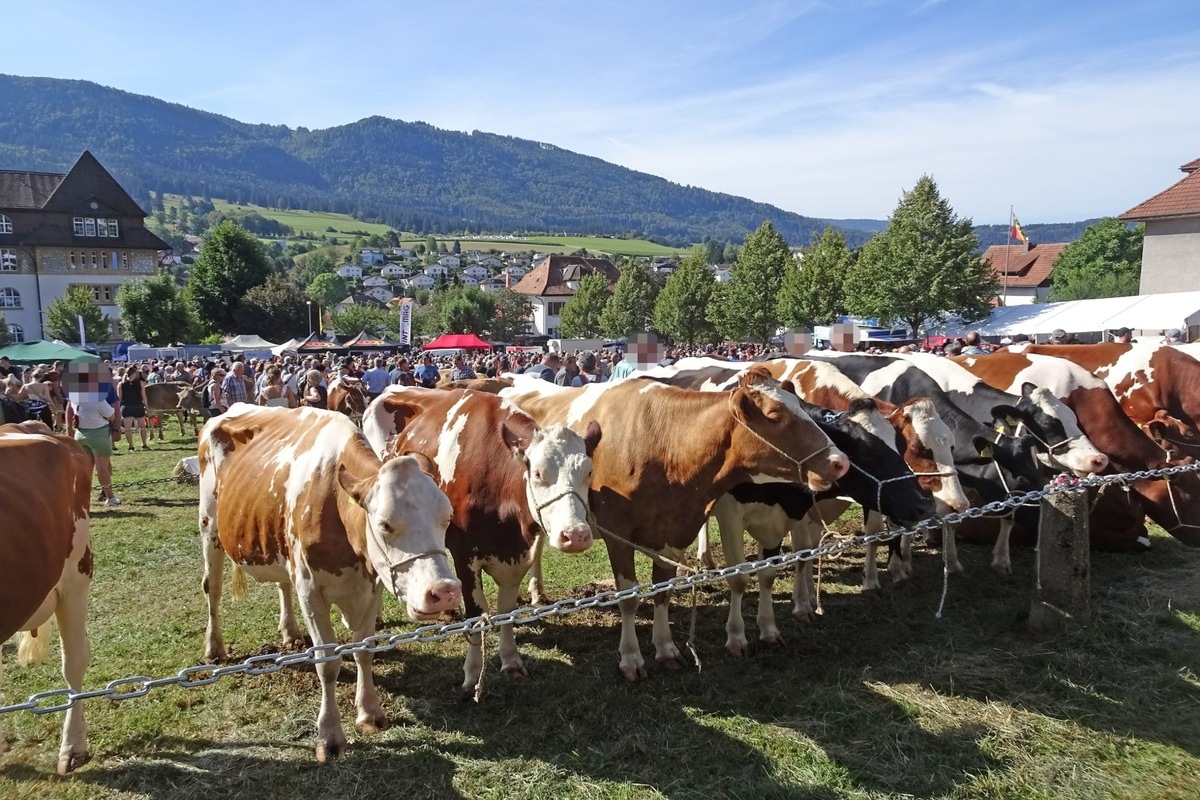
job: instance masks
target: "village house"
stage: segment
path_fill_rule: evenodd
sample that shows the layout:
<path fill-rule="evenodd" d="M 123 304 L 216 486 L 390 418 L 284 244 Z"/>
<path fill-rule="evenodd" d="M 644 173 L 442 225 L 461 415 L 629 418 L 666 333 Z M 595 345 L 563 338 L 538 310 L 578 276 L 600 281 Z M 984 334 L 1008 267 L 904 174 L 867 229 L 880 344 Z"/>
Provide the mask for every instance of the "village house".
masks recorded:
<path fill-rule="evenodd" d="M 490 255 L 482 256 L 475 261 L 476 264 L 489 269 L 499 269 L 505 265 L 501 259 L 494 255 Z"/>
<path fill-rule="evenodd" d="M 380 266 L 386 263 L 386 259 L 384 255 L 380 250 L 372 248 L 367 248 L 359 250 L 359 261 L 362 266 Z"/>
<path fill-rule="evenodd" d="M 394 264 L 388 264 L 381 269 L 381 275 L 390 278 L 406 278 L 412 276 L 412 270 L 405 266 Z"/>
<path fill-rule="evenodd" d="M 426 274 L 418 274 L 401 282 L 410 289 L 430 289 L 436 284 L 436 280 L 432 277 Z"/>
<path fill-rule="evenodd" d="M 451 268 L 459 268 L 462 262 L 460 257 L 458 255 L 448 254 L 440 257 L 437 263 L 443 267 L 450 269 Z"/>
<path fill-rule="evenodd" d="M 1030 241 L 1013 245 L 994 245 L 988 248 L 980 259 L 989 263 L 1001 288 L 994 303 L 999 306 L 1008 306 L 1044 302 L 1051 291 L 1050 278 L 1055 264 L 1067 243 L 1035 244 Z"/>
<path fill-rule="evenodd" d="M 428 265 L 424 270 L 424 274 L 429 277 L 435 279 L 439 277 L 444 277 L 449 275 L 452 270 L 448 267 L 440 264 Z"/>
<path fill-rule="evenodd" d="M 363 273 L 361 266 L 350 264 L 346 264 L 337 269 L 337 275 L 343 278 L 356 280 L 361 278 Z"/>
<path fill-rule="evenodd" d="M 501 270 L 501 274 L 510 276 L 513 281 L 518 281 L 527 274 L 527 270 L 520 266 L 514 265 L 510 265 Z"/>
<path fill-rule="evenodd" d="M 1122 214 L 1119 218 L 1125 222 L 1145 222 L 1142 255 L 1142 264 L 1139 294 L 1148 294 L 1200 290 L 1200 157 L 1181 166 L 1185 176 L 1173 185 Z"/>
<path fill-rule="evenodd" d="M 485 292 L 496 292 L 507 287 L 509 283 L 504 276 L 496 276 L 480 281 L 479 288 Z"/>
<path fill-rule="evenodd" d="M 476 265 L 471 265 L 462 270 L 461 275 L 465 277 L 470 277 L 474 279 L 476 283 L 489 277 L 491 274 L 489 270 L 482 266 Z"/>
<path fill-rule="evenodd" d="M 115 301 L 120 286 L 128 281 L 156 274 L 161 253 L 170 247 L 145 227 L 146 214 L 91 153 L 86 150 L 66 174 L 0 169 L 0 309 L 13 341 L 20 342 L 49 338 L 45 326 L 46 310 L 73 287 L 86 286 L 110 323 L 110 342 L 124 338 Z"/>
<path fill-rule="evenodd" d="M 533 307 L 533 326 L 538 334 L 554 337 L 558 335 L 559 316 L 566 303 L 575 293 L 583 276 L 593 273 L 604 275 L 611 287 L 619 277 L 619 271 L 609 260 L 600 258 L 589 258 L 567 255 L 551 255 L 543 258 L 517 283 L 512 287 L 513 291 L 527 296 Z"/>

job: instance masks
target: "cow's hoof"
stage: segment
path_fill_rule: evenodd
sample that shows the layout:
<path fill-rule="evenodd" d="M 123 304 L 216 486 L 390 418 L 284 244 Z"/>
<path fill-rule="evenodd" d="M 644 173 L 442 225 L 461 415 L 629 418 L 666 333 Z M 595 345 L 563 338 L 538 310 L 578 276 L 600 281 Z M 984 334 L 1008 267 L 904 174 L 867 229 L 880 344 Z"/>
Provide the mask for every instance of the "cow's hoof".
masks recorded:
<path fill-rule="evenodd" d="M 1001 576 L 1008 577 L 1012 575 L 1012 571 L 1011 562 L 993 561 L 992 566 L 995 571 Z"/>
<path fill-rule="evenodd" d="M 947 571 L 952 574 L 959 575 L 965 574 L 965 569 L 959 561 L 949 562 L 947 566 Z"/>
<path fill-rule="evenodd" d="M 893 583 L 903 582 L 911 577 L 911 572 L 907 570 L 902 562 L 898 562 L 895 564 L 889 564 L 888 569 L 889 574 Z"/>
<path fill-rule="evenodd" d="M 501 669 L 501 674 L 506 676 L 514 680 L 527 680 L 531 677 L 529 671 L 521 661 L 517 661 L 511 664 L 503 665 Z"/>
<path fill-rule="evenodd" d="M 219 664 L 228 662 L 229 659 L 227 650 L 223 648 L 206 651 L 202 660 L 205 664 Z"/>
<path fill-rule="evenodd" d="M 532 594 L 531 592 L 530 605 L 535 607 L 540 606 L 549 605 L 551 601 L 545 594 L 538 592 Z"/>
<path fill-rule="evenodd" d="M 784 643 L 782 636 L 778 631 L 760 634 L 759 640 L 760 646 L 773 647 L 782 647 Z"/>
<path fill-rule="evenodd" d="M 628 682 L 635 682 L 639 680 L 647 678 L 647 672 L 644 663 L 639 663 L 630 665 L 622 665 L 618 668 L 621 674 Z"/>
<path fill-rule="evenodd" d="M 330 760 L 342 755 L 346 751 L 347 745 L 347 741 L 344 736 L 337 739 L 332 739 L 328 741 L 318 741 L 315 751 L 316 761 L 321 764 L 327 764 Z"/>
<path fill-rule="evenodd" d="M 815 615 L 811 606 L 806 604 L 794 607 L 792 613 L 793 618 L 799 623 L 805 625 L 812 624 L 815 620 Z"/>
<path fill-rule="evenodd" d="M 733 656 L 739 658 L 744 658 L 750 655 L 750 650 L 748 641 L 743 637 L 739 640 L 729 639 L 725 646 L 727 651 Z"/>
<path fill-rule="evenodd" d="M 677 671 L 683 669 L 687 664 L 677 651 L 673 653 L 668 653 L 661 655 L 656 655 L 655 661 L 661 668 L 672 671 Z"/>
<path fill-rule="evenodd" d="M 356 728 L 363 733 L 375 733 L 390 728 L 390 722 L 386 716 L 381 710 L 373 713 L 368 713 L 360 715 L 356 722 Z"/>
<path fill-rule="evenodd" d="M 69 751 L 60 753 L 57 764 L 57 772 L 61 775 L 65 775 L 86 763 L 90 760 L 90 754 L 86 750 L 80 751 Z M 0 746 L 0 753 L 4 748 Z"/>

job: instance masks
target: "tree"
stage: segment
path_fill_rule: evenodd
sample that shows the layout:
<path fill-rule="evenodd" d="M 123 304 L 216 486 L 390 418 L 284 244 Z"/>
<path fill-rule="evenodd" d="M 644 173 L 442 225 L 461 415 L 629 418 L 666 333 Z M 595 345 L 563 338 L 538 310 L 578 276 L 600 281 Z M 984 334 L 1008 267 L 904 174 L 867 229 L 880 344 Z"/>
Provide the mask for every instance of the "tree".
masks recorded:
<path fill-rule="evenodd" d="M 812 244 L 803 251 L 803 259 L 796 267 L 789 269 L 785 275 L 778 300 L 778 316 L 785 326 L 810 328 L 815 325 L 831 323 L 846 312 L 845 304 L 844 281 L 853 263 L 853 258 L 841 231 L 830 226 L 819 236 L 814 233 Z"/>
<path fill-rule="evenodd" d="M 655 304 L 659 291 L 659 286 L 653 273 L 645 263 L 633 262 L 622 269 L 620 276 L 600 318 L 601 328 L 605 335 L 612 338 L 625 338 L 634 333 L 646 331 L 651 327 Z"/>
<path fill-rule="evenodd" d="M 364 305 L 351 305 L 332 313 L 330 321 L 334 330 L 342 335 L 353 335 L 365 330 L 372 335 L 379 336 L 390 330 L 397 330 L 397 326 L 393 322 L 393 316 L 381 309 Z"/>
<path fill-rule="evenodd" d="M 322 306 L 333 307 L 349 295 L 350 289 L 345 279 L 334 273 L 323 273 L 314 278 L 305 291 L 305 297 Z"/>
<path fill-rule="evenodd" d="M 729 339 L 740 340 L 750 339 L 765 342 L 773 336 L 779 326 L 777 299 L 786 271 L 792 268 L 793 260 L 787 243 L 770 221 L 766 221 L 755 231 L 747 237 L 730 272 L 731 279 L 721 292 L 721 302 L 713 306 L 714 321 L 721 333 Z"/>
<path fill-rule="evenodd" d="M 241 333 L 256 334 L 270 341 L 283 342 L 307 330 L 307 317 L 308 307 L 304 297 L 298 290 L 278 275 L 271 275 L 265 283 L 248 291 L 242 301 L 235 315 L 237 330 Z"/>
<path fill-rule="evenodd" d="M 11 338 L 6 321 L 5 320 L 3 314 L 0 314 L 0 347 L 4 347 L 11 343 Z"/>
<path fill-rule="evenodd" d="M 532 304 L 526 296 L 515 292 L 508 288 L 504 288 L 492 294 L 495 308 L 493 319 L 489 322 L 486 328 L 489 338 L 495 341 L 512 342 L 529 329 L 532 312 Z"/>
<path fill-rule="evenodd" d="M 264 283 L 271 272 L 270 260 L 254 237 L 234 222 L 226 220 L 213 229 L 193 267 L 186 292 L 195 307 L 202 325 L 212 331 L 233 332 L 236 313 L 242 299 L 249 290 Z"/>
<path fill-rule="evenodd" d="M 152 277 L 136 279 L 123 284 L 120 288 L 116 300 L 119 309 L 121 323 L 128 338 L 157 347 L 191 340 L 198 327 L 195 312 L 179 290 L 173 277 L 164 274 Z"/>
<path fill-rule="evenodd" d="M 78 316 L 82 316 L 85 335 L 88 343 L 106 342 L 110 334 L 109 322 L 95 301 L 91 290 L 85 286 L 74 286 L 63 296 L 55 300 L 47 309 L 46 322 L 46 332 L 53 338 L 57 338 L 69 343 L 80 343 Z"/>
<path fill-rule="evenodd" d="M 915 339 L 922 324 L 940 324 L 952 313 L 968 321 L 985 317 L 999 288 L 994 273 L 976 254 L 980 243 L 973 231 L 971 219 L 958 217 L 945 199 L 940 196 L 936 183 L 927 175 L 921 177 L 911 191 L 904 193 L 885 230 L 876 235 L 863 246 L 845 284 L 847 310 L 856 315 L 903 322 Z"/>
<path fill-rule="evenodd" d="M 1087 228 L 1079 239 L 1067 245 L 1056 260 L 1051 275 L 1052 288 L 1049 300 L 1061 301 L 1136 295 L 1139 291 L 1144 225 L 1129 226 L 1116 218 L 1108 217 Z"/>
<path fill-rule="evenodd" d="M 715 336 L 715 329 L 709 318 L 709 309 L 717 285 L 713 273 L 707 266 L 709 250 L 702 246 L 696 246 L 667 280 L 658 296 L 654 311 L 654 325 L 657 330 L 667 335 L 677 342 L 692 346 Z"/>
<path fill-rule="evenodd" d="M 492 322 L 494 315 L 494 299 L 477 287 L 467 287 L 457 286 L 439 294 L 434 302 L 441 322 L 441 331 L 451 333 L 483 333 Z"/>
<path fill-rule="evenodd" d="M 583 276 L 574 295 L 565 305 L 560 315 L 559 332 L 562 337 L 573 338 L 591 338 L 599 336 L 601 332 L 600 318 L 609 299 L 609 285 L 606 277 L 598 272 L 592 272 Z"/>

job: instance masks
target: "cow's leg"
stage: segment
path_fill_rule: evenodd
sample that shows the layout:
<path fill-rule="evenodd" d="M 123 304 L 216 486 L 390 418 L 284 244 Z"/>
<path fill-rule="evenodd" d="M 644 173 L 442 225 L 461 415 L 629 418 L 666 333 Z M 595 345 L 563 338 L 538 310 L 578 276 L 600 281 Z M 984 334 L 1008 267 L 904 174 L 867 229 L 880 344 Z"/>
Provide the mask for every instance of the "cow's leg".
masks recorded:
<path fill-rule="evenodd" d="M 1001 575 L 1008 576 L 1012 574 L 1010 551 L 1010 537 L 1014 522 L 1011 515 L 1000 519 L 999 531 L 993 553 L 992 567 Z"/>
<path fill-rule="evenodd" d="M 709 522 L 706 518 L 704 525 L 700 528 L 697 539 L 697 557 L 703 569 L 713 569 L 715 566 L 709 545 L 708 528 Z M 739 563 L 726 561 L 726 563 Z"/>
<path fill-rule="evenodd" d="M 947 570 L 953 574 L 959 574 L 964 572 L 964 569 L 957 557 L 956 538 L 956 526 L 952 525 L 947 525 L 944 529 L 942 545 L 944 549 L 944 557 Z"/>
<path fill-rule="evenodd" d="M 206 598 L 208 607 L 208 620 L 206 629 L 204 659 L 214 663 L 226 660 L 228 655 L 220 623 L 220 602 L 223 585 L 224 552 L 221 546 L 217 526 L 215 488 L 215 479 L 211 468 L 201 471 L 199 514 L 201 547 L 204 563 L 202 590 Z"/>
<path fill-rule="evenodd" d="M 712 511 L 718 527 L 723 555 L 726 564 L 738 564 L 745 560 L 744 539 L 745 520 L 741 510 L 741 505 L 726 495 L 715 503 Z M 749 647 L 745 632 L 742 605 L 744 594 L 749 584 L 749 576 L 742 574 L 734 574 L 727 579 L 730 593 L 730 604 L 726 626 L 727 637 L 725 645 L 726 650 L 734 656 L 743 657 L 749 655 Z M 707 522 L 703 530 L 706 543 Z M 706 546 L 704 555 L 711 559 Z"/>
<path fill-rule="evenodd" d="M 342 725 L 336 697 L 336 681 L 341 668 L 341 658 L 316 664 L 316 668 L 321 682 L 321 703 L 317 721 L 317 742 L 315 751 L 317 762 L 324 763 L 344 752 L 347 746 L 347 740 Z M 296 571 L 294 582 L 306 625 L 315 646 L 329 645 L 332 649 L 338 642 L 330 617 L 331 606 L 324 598 L 312 575 L 303 566 Z M 323 655 L 328 651 L 322 650 L 318 654 Z"/>
<path fill-rule="evenodd" d="M 655 660 L 661 667 L 674 670 L 682 668 L 686 663 L 674 641 L 670 630 L 669 617 L 671 592 L 665 592 L 654 597 L 654 611 L 652 640 L 656 649 Z M 655 561 L 652 571 L 652 582 L 657 583 L 668 580 L 675 576 L 677 568 L 669 564 Z M 667 547 L 663 552 L 669 558 L 678 561 L 682 558 L 683 552 Z"/>
<path fill-rule="evenodd" d="M 542 557 L 547 535 L 543 532 L 535 538 L 531 554 L 532 560 L 529 572 L 530 577 L 528 584 L 531 604 L 535 606 L 545 605 L 551 602 L 545 593 L 542 566 Z"/>
<path fill-rule="evenodd" d="M 373 679 L 373 653 L 362 651 L 354 654 L 358 673 L 356 691 L 356 726 L 360 731 L 371 733 L 385 729 L 390 725 L 380 703 Z M 361 641 L 375 634 L 377 610 L 381 599 L 382 588 L 377 582 L 370 593 L 355 597 L 353 602 L 349 602 L 343 610 L 352 630 L 353 641 Z M 330 662 L 337 668 L 338 662 Z"/>
<path fill-rule="evenodd" d="M 902 536 L 900 542 L 901 562 L 905 578 L 912 578 L 914 574 L 912 557 L 913 547 L 913 536 Z"/>
<path fill-rule="evenodd" d="M 488 605 L 484 589 L 482 572 L 478 566 L 471 563 L 470 557 L 464 556 L 460 558 L 458 553 L 453 553 L 457 576 L 464 587 L 463 597 L 465 614 L 468 619 L 487 613 Z M 464 681 L 461 688 L 463 692 L 469 694 L 474 692 L 485 666 L 482 647 L 482 633 L 477 632 L 466 634 L 468 644 L 467 653 L 464 663 Z"/>
<path fill-rule="evenodd" d="M 773 605 L 773 584 L 778 572 L 777 568 L 768 568 L 759 572 L 757 576 L 759 583 L 759 601 L 756 619 L 759 630 L 759 642 L 765 645 L 779 646 L 783 644 L 783 640 L 775 620 Z M 781 551 L 780 543 L 776 542 L 772 547 L 762 542 L 763 551 L 762 555 L 764 559 L 779 555 Z"/>
<path fill-rule="evenodd" d="M 176 409 L 176 416 L 180 425 L 181 437 L 186 436 L 185 423 L 187 420 L 188 414 L 184 409 Z M 159 422 L 159 428 L 160 440 L 162 436 L 162 417 L 160 413 Z"/>
<path fill-rule="evenodd" d="M 635 681 L 647 675 L 636 632 L 636 613 L 640 601 L 636 598 L 622 600 L 618 603 L 621 614 L 621 631 L 619 649 L 620 661 L 619 670 L 628 681 Z M 611 540 L 607 540 L 609 558 L 613 569 L 616 588 L 620 590 L 629 588 L 636 584 L 636 576 L 634 564 L 634 551 L 627 546 Z"/>
<path fill-rule="evenodd" d="M 797 622 L 804 624 L 813 622 L 816 609 L 816 597 L 812 561 L 803 561 L 796 564 L 794 568 L 793 609 L 792 613 Z M 805 518 L 793 524 L 791 535 L 793 551 L 808 549 L 815 546 L 818 538 L 815 525 Z"/>
<path fill-rule="evenodd" d="M 74 691 L 83 691 L 84 676 L 90 662 L 90 645 L 86 631 L 88 597 L 91 580 L 91 559 L 87 519 L 77 523 L 76 548 L 79 558 L 72 558 L 59 585 L 59 600 L 55 612 L 59 628 L 62 646 L 62 672 L 65 682 Z M 66 713 L 62 733 L 57 768 L 58 774 L 66 774 L 88 760 L 85 721 L 82 702 L 76 702 Z M 79 526 L 83 528 L 83 548 L 79 547 Z"/>
<path fill-rule="evenodd" d="M 287 582 L 281 582 L 277 584 L 278 588 L 280 607 L 280 615 L 279 630 L 283 647 L 304 646 L 304 635 L 295 616 L 292 586 Z"/>
<path fill-rule="evenodd" d="M 514 564 L 498 564 L 488 571 L 497 585 L 497 611 L 501 613 L 509 612 L 515 609 L 519 602 L 519 593 L 522 580 L 526 572 L 527 565 L 521 562 Z M 529 673 L 522 660 L 516 643 L 514 625 L 504 625 L 499 628 L 499 650 L 501 662 L 501 673 L 516 678 L 529 678 Z"/>

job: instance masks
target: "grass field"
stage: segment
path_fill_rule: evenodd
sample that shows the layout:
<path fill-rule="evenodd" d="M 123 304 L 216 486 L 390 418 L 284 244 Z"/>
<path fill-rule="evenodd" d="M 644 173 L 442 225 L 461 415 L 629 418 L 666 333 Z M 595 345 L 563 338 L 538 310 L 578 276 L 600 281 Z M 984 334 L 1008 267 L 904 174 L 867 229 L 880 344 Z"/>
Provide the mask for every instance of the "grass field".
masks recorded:
<path fill-rule="evenodd" d="M 229 797 L 484 798 L 1197 798 L 1200 787 L 1200 556 L 1160 534 L 1147 556 L 1095 556 L 1092 579 L 1094 619 L 1089 627 L 1051 641 L 1034 641 L 1023 632 L 1032 579 L 1030 551 L 1014 552 L 1015 579 L 1005 581 L 989 570 L 990 553 L 979 547 L 960 548 L 968 575 L 951 579 L 944 620 L 933 620 L 941 585 L 940 558 L 918 549 L 915 579 L 868 601 L 859 594 L 860 560 L 835 560 L 824 569 L 826 615 L 810 627 L 799 626 L 787 615 L 791 578 L 776 582 L 775 600 L 786 644 L 739 661 L 723 651 L 726 596 L 718 588 L 700 593 L 697 630 L 702 669 L 668 673 L 649 660 L 649 680 L 629 685 L 616 675 L 617 612 L 586 612 L 518 629 L 518 641 L 533 677 L 524 683 L 497 676 L 494 637 L 485 698 L 479 706 L 458 696 L 464 647 L 460 640 L 405 648 L 376 658 L 377 684 L 394 725 L 368 736 L 349 729 L 351 751 L 329 767 L 312 762 L 318 682 L 312 669 L 290 669 L 270 676 L 229 678 L 200 689 L 165 688 L 123 703 L 91 701 L 86 705 L 93 761 L 63 780 L 53 774 L 61 717 L 17 714 L 1 718 L 13 750 L 0 758 L 0 798 L 225 798 Z M 205 623 L 193 486 L 161 484 L 120 490 L 124 506 L 97 510 L 92 524 L 96 559 L 90 626 L 93 655 L 88 688 L 125 675 L 163 676 L 198 661 Z M 236 659 L 276 648 L 276 595 L 272 587 L 253 586 L 248 601 L 225 604 L 225 636 Z M 549 555 L 547 584 L 556 596 L 588 593 L 587 585 L 610 578 L 602 544 L 581 556 Z M 116 481 L 162 477 L 195 446 L 175 432 L 153 452 L 115 456 Z M 61 684 L 57 664 L 20 669 L 12 642 L 5 646 L 5 696 L 9 702 Z M 353 718 L 352 660 L 339 690 L 343 717 Z M 687 630 L 686 598 L 675 598 L 673 622 L 681 646 Z M 383 610 L 387 629 L 407 628 L 392 601 Z M 639 621 L 643 652 L 650 655 L 648 610 Z M 746 598 L 748 628 L 753 631 L 754 599 Z"/>

